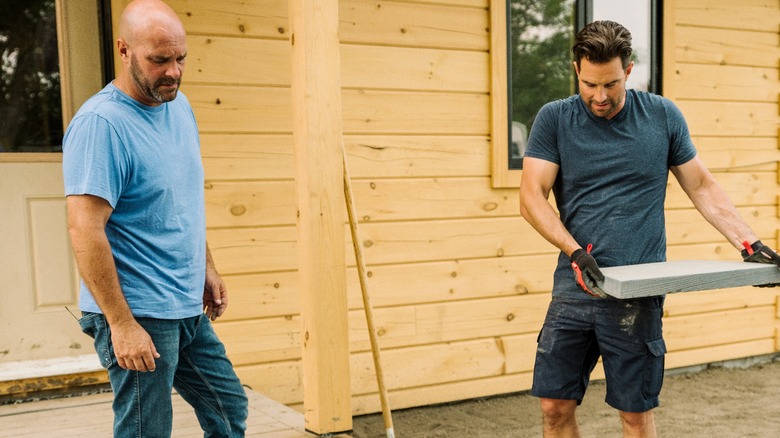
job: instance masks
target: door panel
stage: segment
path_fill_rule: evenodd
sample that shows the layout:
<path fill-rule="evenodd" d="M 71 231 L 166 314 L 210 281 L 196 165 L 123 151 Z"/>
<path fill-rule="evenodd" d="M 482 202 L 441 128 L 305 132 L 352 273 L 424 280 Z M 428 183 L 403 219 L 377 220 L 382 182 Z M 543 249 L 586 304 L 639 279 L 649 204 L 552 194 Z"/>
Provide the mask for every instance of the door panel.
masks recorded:
<path fill-rule="evenodd" d="M 61 163 L 57 162 L 39 163 L 0 163 L 0 304 L 0 362 L 43 359 L 94 354 L 90 338 L 81 333 L 78 323 L 68 309 L 78 316 L 78 275 L 71 252 L 67 231 L 65 202 L 61 172 Z"/>

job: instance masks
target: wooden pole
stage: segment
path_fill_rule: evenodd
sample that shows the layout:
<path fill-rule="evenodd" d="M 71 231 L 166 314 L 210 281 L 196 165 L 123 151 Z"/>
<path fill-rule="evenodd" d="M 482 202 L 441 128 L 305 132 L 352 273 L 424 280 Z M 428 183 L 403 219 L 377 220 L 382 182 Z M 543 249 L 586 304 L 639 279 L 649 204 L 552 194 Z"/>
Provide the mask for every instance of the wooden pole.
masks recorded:
<path fill-rule="evenodd" d="M 357 216 L 355 210 L 346 156 L 346 152 L 342 147 L 344 173 L 344 190 L 350 228 L 362 295 L 372 351 L 385 429 L 387 438 L 395 438 L 392 416 L 388 400 L 387 390 L 385 385 L 377 333 L 374 325 L 373 312 L 368 291 L 365 263 L 360 242 L 362 241 L 359 235 Z"/>
<path fill-rule="evenodd" d="M 296 167 L 296 184 L 298 203 L 298 247 L 301 296 L 303 395 L 305 428 L 319 435 L 351 431 L 352 425 L 347 296 L 346 289 L 345 222 L 341 141 L 342 124 L 339 43 L 338 34 L 338 0 L 289 0 L 292 53 L 292 75 L 291 80 L 293 127 Z"/>

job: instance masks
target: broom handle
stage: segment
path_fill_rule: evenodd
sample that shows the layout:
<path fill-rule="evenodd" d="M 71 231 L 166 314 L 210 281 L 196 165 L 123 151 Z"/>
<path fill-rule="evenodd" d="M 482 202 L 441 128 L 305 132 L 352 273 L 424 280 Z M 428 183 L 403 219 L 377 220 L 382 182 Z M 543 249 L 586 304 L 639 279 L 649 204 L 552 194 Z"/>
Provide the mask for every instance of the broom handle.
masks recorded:
<path fill-rule="evenodd" d="M 377 380 L 384 423 L 387 438 L 395 438 L 392 416 L 388 402 L 387 391 L 384 381 L 384 377 L 382 369 L 378 341 L 373 319 L 373 313 L 367 288 L 367 278 L 365 270 L 365 264 L 360 243 L 361 241 L 359 234 L 346 158 L 346 152 L 342 144 L 344 176 L 344 191 L 352 239 L 357 265 L 362 295 L 372 351 Z"/>

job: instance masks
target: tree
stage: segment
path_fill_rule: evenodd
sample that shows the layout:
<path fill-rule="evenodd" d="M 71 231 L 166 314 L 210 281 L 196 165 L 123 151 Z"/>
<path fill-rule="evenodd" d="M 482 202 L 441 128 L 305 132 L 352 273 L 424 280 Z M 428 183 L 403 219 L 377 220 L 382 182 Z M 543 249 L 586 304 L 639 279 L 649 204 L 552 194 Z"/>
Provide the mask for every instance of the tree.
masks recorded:
<path fill-rule="evenodd" d="M 41 151 L 60 150 L 63 132 L 60 90 L 59 62 L 57 44 L 55 0 L 0 0 L 0 151 Z"/>
<path fill-rule="evenodd" d="M 521 123 L 530 128 L 537 112 L 542 105 L 552 100 L 569 96 L 574 93 L 572 58 L 570 50 L 574 35 L 574 0 L 510 0 L 510 35 L 512 102 L 512 120 Z"/>

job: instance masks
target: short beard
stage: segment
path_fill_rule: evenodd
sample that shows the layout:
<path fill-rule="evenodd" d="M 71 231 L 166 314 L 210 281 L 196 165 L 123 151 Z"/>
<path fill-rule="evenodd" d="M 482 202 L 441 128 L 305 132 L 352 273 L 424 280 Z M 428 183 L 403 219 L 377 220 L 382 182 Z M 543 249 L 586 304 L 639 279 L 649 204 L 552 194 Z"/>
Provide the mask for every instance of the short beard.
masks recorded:
<path fill-rule="evenodd" d="M 181 81 L 180 79 L 162 78 L 152 84 L 143 76 L 134 55 L 130 58 L 130 68 L 129 70 L 131 79 L 148 99 L 159 104 L 175 100 Z M 173 91 L 166 93 L 162 93 L 157 89 L 162 85 L 171 85 L 176 83 L 176 87 Z"/>

